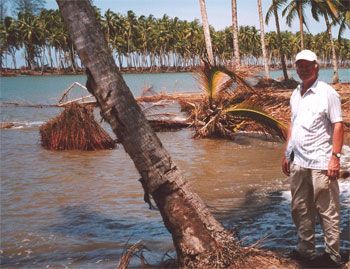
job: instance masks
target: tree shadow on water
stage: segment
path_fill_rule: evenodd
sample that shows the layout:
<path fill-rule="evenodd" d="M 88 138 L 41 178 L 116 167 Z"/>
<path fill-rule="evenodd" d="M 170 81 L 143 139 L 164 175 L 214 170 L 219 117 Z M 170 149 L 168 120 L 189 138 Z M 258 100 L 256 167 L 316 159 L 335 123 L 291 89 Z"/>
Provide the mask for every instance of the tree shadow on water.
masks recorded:
<path fill-rule="evenodd" d="M 61 208 L 58 212 L 61 217 L 62 221 L 50 226 L 48 230 L 53 233 L 68 236 L 72 236 L 85 237 L 118 242 L 125 239 L 122 243 L 123 245 L 129 238 L 141 239 L 147 230 L 147 237 L 150 237 L 149 233 L 154 233 L 155 236 L 159 231 L 158 223 L 153 223 L 142 221 L 139 218 L 131 220 L 121 215 L 113 215 L 113 217 L 89 209 L 87 205 L 80 205 L 78 206 L 69 206 Z"/>

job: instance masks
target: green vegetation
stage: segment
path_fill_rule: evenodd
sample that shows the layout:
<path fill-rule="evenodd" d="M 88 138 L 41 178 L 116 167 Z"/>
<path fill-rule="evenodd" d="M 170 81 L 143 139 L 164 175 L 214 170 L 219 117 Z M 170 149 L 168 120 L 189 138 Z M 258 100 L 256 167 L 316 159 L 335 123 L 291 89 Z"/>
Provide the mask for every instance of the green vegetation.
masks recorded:
<path fill-rule="evenodd" d="M 145 71 L 190 70 L 198 68 L 200 64 L 200 58 L 205 58 L 206 53 L 203 28 L 197 19 L 191 22 L 165 16 L 156 19 L 153 15 L 137 17 L 134 12 L 128 11 L 126 15 L 115 13 L 109 9 L 102 16 L 99 9 L 95 8 L 98 23 L 104 34 L 118 66 L 131 70 Z M 76 71 L 80 64 L 71 40 L 63 23 L 59 10 L 50 10 L 42 9 L 39 15 L 34 15 L 30 13 L 19 13 L 17 19 L 12 17 L 5 17 L 1 22 L 0 28 L 1 60 L 1 67 L 8 66 L 17 69 L 15 55 L 18 50 L 23 48 L 27 68 L 40 70 L 58 68 L 59 70 Z M 239 46 L 242 65 L 263 65 L 262 54 L 259 29 L 253 26 L 239 26 Z M 225 30 L 217 31 L 210 26 L 214 56 L 218 65 L 226 65 L 233 62 L 233 53 L 232 28 L 228 26 Z M 304 34 L 305 47 L 314 51 L 320 56 L 321 64 L 325 67 L 332 66 L 332 51 L 330 42 L 326 31 L 314 36 L 310 34 Z M 281 36 L 287 66 L 291 67 L 293 58 L 300 49 L 300 34 L 282 30 Z M 271 67 L 281 64 L 280 47 L 276 32 L 267 32 L 265 36 L 265 44 Z M 336 54 L 339 66 L 350 66 L 350 40 L 342 38 L 334 40 Z M 338 21 L 346 26 L 344 19 Z"/>
<path fill-rule="evenodd" d="M 198 76 L 198 82 L 200 87 L 205 94 L 206 98 L 198 103 L 192 103 L 182 110 L 189 112 L 195 131 L 194 137 L 199 138 L 205 138 L 216 137 L 234 139 L 236 131 L 246 130 L 252 126 L 251 130 L 266 134 L 270 134 L 285 140 L 286 126 L 270 115 L 261 108 L 261 103 L 264 102 L 264 97 L 262 96 L 246 83 L 243 78 L 249 76 L 249 72 L 242 69 L 238 71 L 232 71 L 225 67 L 217 66 L 212 66 L 204 60 L 204 64 L 200 69 Z"/>

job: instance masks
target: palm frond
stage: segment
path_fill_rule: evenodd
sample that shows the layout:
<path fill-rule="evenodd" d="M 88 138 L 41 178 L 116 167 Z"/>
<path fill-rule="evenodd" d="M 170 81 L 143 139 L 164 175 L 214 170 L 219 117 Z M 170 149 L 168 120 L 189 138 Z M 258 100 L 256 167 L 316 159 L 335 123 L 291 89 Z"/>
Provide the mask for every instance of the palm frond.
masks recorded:
<path fill-rule="evenodd" d="M 212 107 L 212 103 L 218 93 L 219 92 L 229 86 L 225 82 L 230 79 L 229 78 L 225 73 L 221 72 L 220 68 L 216 66 L 212 66 L 208 63 L 205 62 L 204 66 L 199 73 L 197 73 L 195 78 L 197 79 L 200 89 L 207 94 L 210 107 Z"/>
<path fill-rule="evenodd" d="M 244 120 L 250 120 L 255 122 L 262 127 L 258 128 L 261 132 L 272 134 L 270 135 L 275 135 L 284 140 L 286 139 L 286 133 L 287 127 L 282 123 L 276 119 L 260 108 L 249 105 L 236 105 L 238 106 L 231 107 L 223 111 L 230 117 L 236 118 Z"/>
<path fill-rule="evenodd" d="M 249 84 L 244 78 L 253 76 L 253 72 L 246 69 L 235 70 L 231 70 L 224 66 L 213 66 L 208 63 L 204 60 L 204 64 L 201 69 L 199 73 L 196 74 L 195 78 L 197 79 L 199 86 L 202 91 L 206 93 L 208 100 L 210 108 L 213 108 L 213 103 L 217 98 L 221 94 L 225 93 L 231 95 L 236 95 L 240 97 L 253 94 L 260 96 Z M 254 70 L 254 74 L 256 73 Z"/>

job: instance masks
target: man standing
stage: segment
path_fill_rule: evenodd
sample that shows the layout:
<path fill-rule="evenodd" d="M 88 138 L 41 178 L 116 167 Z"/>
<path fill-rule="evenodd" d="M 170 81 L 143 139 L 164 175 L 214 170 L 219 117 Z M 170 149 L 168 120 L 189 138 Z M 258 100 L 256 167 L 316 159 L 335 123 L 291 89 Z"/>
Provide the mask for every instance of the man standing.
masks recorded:
<path fill-rule="evenodd" d="M 291 254 L 291 258 L 308 262 L 315 261 L 315 220 L 317 215 L 324 232 L 325 254 L 316 260 L 324 266 L 330 267 L 339 265 L 341 261 L 340 250 L 340 204 L 338 180 L 340 166 L 339 162 L 343 141 L 343 130 L 340 98 L 338 94 L 332 87 L 318 79 L 319 66 L 316 54 L 309 50 L 304 50 L 296 55 L 296 71 L 302 82 L 293 92 L 290 100 L 291 108 L 291 122 L 288 132 L 286 148 L 282 164 L 282 169 L 285 174 L 290 177 L 290 183 L 292 196 L 291 209 L 292 217 L 298 231 L 298 243 L 296 249 Z"/>

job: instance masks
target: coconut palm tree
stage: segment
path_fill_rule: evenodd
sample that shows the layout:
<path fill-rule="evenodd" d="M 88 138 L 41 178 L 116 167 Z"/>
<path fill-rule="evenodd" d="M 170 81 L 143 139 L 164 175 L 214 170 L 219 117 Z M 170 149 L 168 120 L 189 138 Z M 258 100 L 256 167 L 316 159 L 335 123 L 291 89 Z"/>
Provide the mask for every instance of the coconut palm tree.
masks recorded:
<path fill-rule="evenodd" d="M 166 15 L 158 19 L 153 16 L 146 17 L 142 16 L 138 17 L 130 11 L 127 17 L 109 10 L 102 17 L 98 8 L 94 7 L 94 11 L 97 18 L 97 22 L 102 28 L 110 48 L 113 52 L 120 68 L 127 63 L 129 68 L 136 68 L 141 71 L 148 67 L 152 70 L 161 67 L 167 69 L 171 68 L 189 70 L 200 67 L 200 59 L 208 57 L 206 47 L 203 28 L 198 20 L 188 22 L 170 18 Z M 289 1 L 285 0 L 274 0 L 264 21 L 268 22 L 268 16 L 275 15 L 278 38 L 272 33 L 267 33 L 265 38 L 258 37 L 263 33 L 253 27 L 240 27 L 238 33 L 239 45 L 234 45 L 233 26 L 221 31 L 217 31 L 209 26 L 211 37 L 213 57 L 218 64 L 227 64 L 235 58 L 235 51 L 239 46 L 239 57 L 242 57 L 242 63 L 250 65 L 257 65 L 263 54 L 261 48 L 266 47 L 267 60 L 277 64 L 281 62 L 284 75 L 287 79 L 287 73 L 283 65 L 286 60 L 290 67 L 293 62 L 289 61 L 300 49 L 301 37 L 287 32 L 280 34 L 277 10 Z M 27 40 L 19 42 L 19 47 L 29 44 L 35 52 L 32 60 L 34 66 L 42 67 L 49 62 L 52 72 L 54 67 L 77 70 L 76 54 L 58 11 L 50 11 L 44 10 L 39 16 L 32 15 L 33 26 L 30 31 L 30 26 L 13 18 L 12 23 L 17 25 L 16 31 L 21 29 L 24 33 L 18 36 Z M 341 0 L 313 1 L 313 6 L 323 6 L 329 2 L 334 4 L 336 12 L 336 17 L 328 16 L 332 21 L 330 25 L 339 22 L 343 27 L 347 26 L 346 15 L 350 8 L 343 6 Z M 334 50 L 337 54 L 339 64 L 345 64 L 344 60 L 348 59 L 346 50 L 348 40 L 339 40 L 334 45 Z M 317 49 L 320 56 L 326 60 L 331 59 L 331 40 L 328 42 L 324 41 L 324 50 Z M 316 44 L 315 37 L 305 34 L 303 38 L 304 46 L 314 50 L 320 43 Z M 27 41 L 28 37 L 27 32 L 36 32 L 36 40 Z M 2 50 L 3 56 L 11 54 L 13 58 L 18 48 L 8 51 Z M 282 60 L 276 60 L 277 54 Z M 260 45 L 263 39 L 265 46 Z M 322 12 L 317 15 L 324 17 Z M 296 11 L 293 16 L 298 16 Z M 4 31 L 4 23 L 1 30 Z M 2 42 L 3 48 L 6 42 Z"/>
<path fill-rule="evenodd" d="M 166 227 L 172 235 L 179 262 L 179 267 L 198 268 L 224 268 L 233 265 L 238 268 L 243 266 L 241 259 L 244 257 L 244 266 L 256 265 L 260 255 L 258 251 L 250 251 L 237 245 L 232 234 L 225 229 L 212 215 L 198 196 L 193 191 L 189 183 L 185 180 L 183 175 L 152 129 L 147 120 L 119 72 L 102 33 L 98 29 L 92 8 L 88 0 L 73 1 L 69 0 L 57 0 L 60 9 L 78 53 L 87 71 L 88 80 L 87 87 L 95 96 L 101 109 L 101 114 L 111 126 L 125 150 L 130 156 L 139 172 L 147 193 L 151 194 L 160 212 Z M 281 266 L 280 259 L 275 259 L 276 266 Z"/>
<path fill-rule="evenodd" d="M 112 11 L 109 9 L 108 9 L 102 18 L 102 26 L 104 30 L 105 34 L 105 37 L 108 43 L 109 47 L 113 46 L 111 45 L 114 39 L 115 32 L 115 28 L 116 14 Z"/>
<path fill-rule="evenodd" d="M 284 79 L 286 81 L 288 80 L 287 67 L 286 67 L 284 50 L 284 46 L 282 45 L 282 41 L 280 29 L 279 19 L 278 14 L 278 10 L 281 4 L 281 1 L 273 0 L 272 1 L 272 3 L 268 10 L 266 14 L 265 21 L 266 24 L 268 24 L 271 14 L 273 13 L 275 18 L 276 28 L 278 38 L 279 46 L 279 50 L 282 68 Z"/>
<path fill-rule="evenodd" d="M 330 20 L 329 22 L 329 17 L 334 20 L 338 20 L 336 16 L 339 12 L 335 4 L 334 3 L 338 1 L 326 0 L 324 1 L 312 1 L 311 4 L 311 9 L 313 18 L 317 21 L 319 21 L 319 15 L 323 16 L 325 20 L 327 28 L 327 33 L 328 33 L 332 51 L 332 57 L 334 74 L 333 77 L 333 83 L 337 83 L 339 81 L 338 72 L 338 65 L 336 57 L 335 47 L 332 34 Z"/>
<path fill-rule="evenodd" d="M 212 65 L 214 65 L 214 59 L 212 46 L 210 34 L 209 23 L 208 21 L 206 8 L 205 4 L 205 0 L 199 0 L 201 12 L 203 28 L 207 53 L 209 63 Z"/>
<path fill-rule="evenodd" d="M 340 40 L 343 33 L 346 28 L 350 29 L 350 8 L 349 1 L 347 0 L 338 0 L 339 3 L 336 4 L 339 12 L 338 16 L 339 18 L 339 30 L 338 39 Z"/>
<path fill-rule="evenodd" d="M 93 12 L 88 1 L 81 1 L 59 0 L 58 3 L 71 35 L 81 59 L 88 72 L 88 88 L 95 96 L 101 106 L 101 112 L 103 116 L 111 125 L 118 138 L 122 141 L 124 148 L 129 154 L 147 187 L 148 192 L 152 195 L 160 211 L 166 226 L 173 236 L 174 243 L 180 260 L 180 264 L 199 268 L 201 264 L 209 264 L 208 255 L 218 250 L 219 245 L 221 249 L 228 242 L 234 243 L 232 236 L 215 220 L 198 196 L 194 194 L 188 182 L 185 181 L 181 172 L 177 167 L 148 123 L 119 72 L 109 51 L 105 40 L 96 27 L 96 23 Z M 85 19 L 82 24 L 81 15 Z M 227 248 L 231 255 L 235 254 Z M 196 244 L 192 244 L 195 237 Z M 85 42 L 75 42 L 79 40 Z"/>
<path fill-rule="evenodd" d="M 42 8 L 45 6 L 46 2 L 45 0 L 12 0 L 12 7 L 15 13 L 17 14 L 21 13 L 25 14 L 27 13 L 35 15 L 39 14 Z"/>
<path fill-rule="evenodd" d="M 264 24 L 261 0 L 258 0 L 259 19 L 260 21 L 260 33 L 261 45 L 263 57 L 266 78 L 269 79 L 270 77 L 269 68 L 269 64 L 266 52 L 265 43 Z"/>
<path fill-rule="evenodd" d="M 3 21 L 1 22 L 0 27 L 0 61 L 0 68 L 4 67 L 3 66 L 3 57 L 5 53 L 5 56 L 8 52 L 12 56 L 12 60 L 15 71 L 16 71 L 16 58 L 15 56 L 16 52 L 20 47 L 20 34 L 17 28 L 17 24 L 15 20 L 11 17 L 5 17 Z"/>
<path fill-rule="evenodd" d="M 257 64 L 256 58 L 257 59 L 260 57 L 261 53 L 261 44 L 259 36 L 259 32 L 255 26 L 240 26 L 239 34 L 240 44 L 240 51 L 242 55 L 243 55 L 245 59 L 244 60 L 246 65 Z"/>
<path fill-rule="evenodd" d="M 307 28 L 307 26 L 305 22 L 304 11 L 305 6 L 309 3 L 309 0 L 290 0 L 290 2 L 285 8 L 282 13 L 283 16 L 287 15 L 286 16 L 286 20 L 288 25 L 291 26 L 291 24 L 295 16 L 297 15 L 299 19 L 300 31 L 300 50 L 304 50 L 305 47 L 304 42 L 304 32 L 303 25 L 305 24 Z M 289 0 L 278 0 L 282 2 L 286 2 Z"/>
<path fill-rule="evenodd" d="M 238 30 L 237 11 L 237 5 L 236 0 L 231 0 L 232 12 L 232 24 L 233 42 L 234 60 L 235 65 L 236 67 L 240 67 L 241 61 L 240 57 L 239 44 L 239 40 L 238 35 L 239 31 Z"/>
<path fill-rule="evenodd" d="M 30 13 L 19 13 L 18 18 L 18 30 L 20 31 L 21 39 L 24 45 L 25 49 L 25 56 L 28 67 L 33 70 L 37 65 L 35 59 L 39 51 L 39 46 L 41 38 L 42 33 L 40 29 L 38 17 L 37 17 Z"/>

